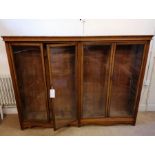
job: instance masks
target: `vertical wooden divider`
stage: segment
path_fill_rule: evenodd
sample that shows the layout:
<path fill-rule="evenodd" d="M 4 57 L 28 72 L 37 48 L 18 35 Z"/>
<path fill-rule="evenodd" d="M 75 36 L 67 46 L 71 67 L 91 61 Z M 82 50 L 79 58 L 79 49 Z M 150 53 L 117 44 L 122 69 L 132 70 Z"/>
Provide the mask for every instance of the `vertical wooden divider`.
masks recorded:
<path fill-rule="evenodd" d="M 45 64 L 46 66 L 45 62 L 46 52 L 43 46 L 43 44 L 40 45 L 41 55 L 42 64 L 43 72 L 43 76 L 46 89 L 46 104 L 47 118 L 48 122 L 50 122 L 50 118 L 49 103 L 49 94 L 47 80 L 46 75 Z"/>
<path fill-rule="evenodd" d="M 50 122 L 53 128 L 53 120 L 52 115 L 50 110 L 51 108 L 51 104 L 50 100 L 51 102 L 49 94 L 50 86 L 50 75 L 49 70 L 50 72 L 49 67 L 48 56 L 47 45 L 44 45 L 43 43 L 43 50 L 44 62 L 45 66 L 44 64 L 45 68 L 45 73 L 46 81 L 47 95 L 47 108 L 48 118 L 49 124 Z"/>
<path fill-rule="evenodd" d="M 109 68 L 108 77 L 107 92 L 106 107 L 106 115 L 104 116 L 109 117 L 110 115 L 110 102 L 111 94 L 112 82 L 113 72 L 114 64 L 114 60 L 116 48 L 116 43 L 112 43 L 111 48 L 109 59 Z"/>
<path fill-rule="evenodd" d="M 77 79 L 78 87 L 77 85 L 78 91 L 78 96 L 77 94 L 78 98 L 77 96 L 78 100 L 78 109 L 77 107 L 78 111 L 77 109 L 78 119 L 78 125 L 80 128 L 81 124 L 82 110 L 82 106 L 83 90 L 83 46 L 82 42 L 78 42 L 77 45 L 77 57 L 78 57 L 77 61 L 78 59 L 77 64 L 78 64 L 77 67 L 77 73 L 78 71 Z"/>

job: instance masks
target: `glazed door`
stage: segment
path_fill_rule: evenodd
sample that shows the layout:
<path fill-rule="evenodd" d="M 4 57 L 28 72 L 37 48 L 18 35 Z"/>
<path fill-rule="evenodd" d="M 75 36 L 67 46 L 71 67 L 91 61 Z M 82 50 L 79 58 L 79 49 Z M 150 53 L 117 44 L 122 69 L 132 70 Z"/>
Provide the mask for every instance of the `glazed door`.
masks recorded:
<path fill-rule="evenodd" d="M 110 61 L 111 50 L 111 46 L 110 44 L 100 43 L 84 43 L 83 46 L 83 66 L 82 79 L 83 77 L 82 84 L 83 91 L 82 100 L 82 118 L 97 118 L 106 117 L 107 94 L 108 88 L 108 81 Z"/>
<path fill-rule="evenodd" d="M 142 62 L 144 48 L 144 44 L 117 44 L 114 53 L 113 67 L 112 78 L 111 92 L 110 105 L 110 117 L 128 117 L 133 116 L 135 103 L 136 95 L 137 88 L 140 71 L 141 66 Z"/>
<path fill-rule="evenodd" d="M 77 119 L 77 113 L 76 108 L 77 110 L 76 87 L 76 64 L 77 58 L 76 47 L 74 43 L 70 43 L 66 44 L 53 44 L 47 45 L 48 53 L 48 57 L 50 74 L 51 98 L 51 106 L 52 106 L 51 110 L 53 114 L 54 129 L 56 130 L 57 129 L 68 125 Z"/>
<path fill-rule="evenodd" d="M 17 44 L 13 44 L 12 43 L 11 48 L 13 55 L 14 68 L 16 73 L 16 80 L 18 87 L 18 92 L 20 100 L 20 103 L 22 111 L 22 120 L 25 121 L 37 121 L 45 122 L 48 120 L 47 99 L 47 92 L 45 78 L 44 63 L 42 46 L 41 44 L 23 43 L 19 43 Z"/>

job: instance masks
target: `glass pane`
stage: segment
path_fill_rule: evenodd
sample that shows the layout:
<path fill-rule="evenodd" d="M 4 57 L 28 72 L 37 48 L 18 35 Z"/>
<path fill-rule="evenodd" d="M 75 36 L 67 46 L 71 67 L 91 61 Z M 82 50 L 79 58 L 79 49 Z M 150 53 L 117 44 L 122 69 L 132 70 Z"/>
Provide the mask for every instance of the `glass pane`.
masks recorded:
<path fill-rule="evenodd" d="M 64 46 L 62 47 L 51 47 L 50 50 L 50 55 L 51 71 L 52 81 L 52 85 L 55 90 L 55 98 L 51 100 L 54 105 L 54 109 L 55 121 L 56 128 L 59 128 L 66 125 L 72 121 L 76 119 L 76 105 L 75 76 L 75 46 Z"/>
<path fill-rule="evenodd" d="M 12 46 L 15 65 L 18 83 L 20 94 L 22 107 L 23 115 L 24 120 L 35 120 L 33 121 L 47 120 L 46 103 L 47 102 L 46 95 L 46 87 L 44 84 L 42 63 L 40 47 L 34 46 Z"/>
<path fill-rule="evenodd" d="M 144 45 L 117 45 L 115 56 L 114 69 L 113 79 L 112 86 L 112 93 L 111 100 L 110 115 L 113 116 L 129 116 L 133 114 L 133 109 L 136 91 L 138 79 L 140 71 L 140 67 L 141 65 L 144 47 Z"/>
<path fill-rule="evenodd" d="M 105 115 L 105 107 L 107 90 L 108 62 L 111 46 L 107 45 L 101 45 L 103 44 L 99 45 L 84 45 L 83 72 L 83 112 L 82 116 L 83 118 L 87 118 L 104 117 Z"/>

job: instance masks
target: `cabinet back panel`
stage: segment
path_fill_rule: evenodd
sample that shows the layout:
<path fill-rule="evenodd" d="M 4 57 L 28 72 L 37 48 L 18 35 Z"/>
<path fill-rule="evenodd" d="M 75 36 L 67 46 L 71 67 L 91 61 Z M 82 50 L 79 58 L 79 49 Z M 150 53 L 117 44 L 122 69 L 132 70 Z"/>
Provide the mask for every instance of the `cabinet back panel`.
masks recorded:
<path fill-rule="evenodd" d="M 76 53 L 75 46 L 71 46 L 67 45 L 69 46 L 55 47 L 50 47 L 50 58 L 49 63 L 50 63 L 52 87 L 54 88 L 56 93 L 54 99 L 52 99 L 52 103 L 54 106 L 54 112 L 55 122 L 56 128 L 58 128 L 75 119 L 76 119 L 76 85 L 75 81 L 76 75 Z"/>
<path fill-rule="evenodd" d="M 137 86 L 140 70 L 140 65 L 141 67 L 143 53 L 144 47 L 144 45 L 117 45 L 115 53 L 114 66 L 112 82 L 111 102 L 110 111 L 110 116 L 128 116 L 133 115 L 133 107 L 134 105 Z"/>
<path fill-rule="evenodd" d="M 26 120 L 43 121 L 47 120 L 46 103 L 47 102 L 46 95 L 46 87 L 44 83 L 43 72 L 42 64 L 41 51 L 39 46 L 12 46 L 14 60 L 16 71 L 17 81 L 18 79 L 18 84 L 23 112 L 23 119 Z"/>
<path fill-rule="evenodd" d="M 105 109 L 107 90 L 107 83 L 108 69 L 109 67 L 108 62 L 111 48 L 112 47 L 108 45 L 104 45 L 100 44 L 102 45 L 84 45 L 83 58 L 83 99 L 82 116 L 83 118 L 87 118 L 104 117 L 105 115 Z"/>

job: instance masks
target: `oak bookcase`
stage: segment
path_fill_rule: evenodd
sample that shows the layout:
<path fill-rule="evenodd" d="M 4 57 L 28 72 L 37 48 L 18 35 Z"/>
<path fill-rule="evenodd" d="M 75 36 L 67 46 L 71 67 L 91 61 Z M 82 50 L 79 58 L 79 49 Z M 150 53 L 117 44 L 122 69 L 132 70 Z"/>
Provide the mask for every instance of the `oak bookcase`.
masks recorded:
<path fill-rule="evenodd" d="M 5 41 L 9 63 L 14 89 L 17 105 L 20 124 L 22 129 L 33 127 L 51 127 L 55 130 L 65 126 L 79 126 L 91 124 L 92 125 L 103 125 L 126 124 L 135 125 L 145 70 L 150 41 L 153 36 L 80 36 L 70 37 L 20 36 L 4 36 L 3 39 Z M 50 96 L 50 90 L 55 92 L 55 97 Z"/>

